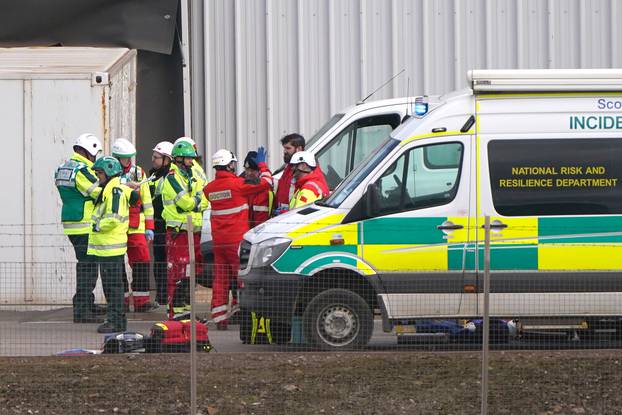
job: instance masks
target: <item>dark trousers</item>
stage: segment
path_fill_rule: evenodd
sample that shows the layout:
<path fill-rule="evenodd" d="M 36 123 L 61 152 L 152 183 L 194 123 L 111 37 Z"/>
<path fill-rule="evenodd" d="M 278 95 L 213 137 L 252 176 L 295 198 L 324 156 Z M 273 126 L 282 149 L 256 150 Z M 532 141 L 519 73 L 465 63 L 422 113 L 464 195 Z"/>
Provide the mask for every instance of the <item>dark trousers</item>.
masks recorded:
<path fill-rule="evenodd" d="M 124 310 L 124 292 L 123 287 L 124 255 L 119 256 L 105 257 L 97 257 L 98 263 L 102 278 L 102 283 L 107 302 L 107 321 L 113 324 L 120 331 L 125 331 L 127 322 Z"/>
<path fill-rule="evenodd" d="M 154 268 L 154 277 L 156 285 L 156 301 L 160 304 L 167 304 L 167 266 L 166 243 L 166 233 L 155 232 L 153 244 Z"/>
<path fill-rule="evenodd" d="M 68 235 L 69 239 L 73 246 L 77 260 L 76 269 L 76 291 L 73 297 L 73 315 L 74 319 L 81 319 L 92 313 L 94 306 L 94 296 L 93 292 L 95 288 L 98 276 L 96 258 L 87 254 L 88 246 L 88 233 L 81 235 Z"/>
<path fill-rule="evenodd" d="M 139 263 L 131 264 L 132 274 L 132 290 L 134 293 L 139 292 L 150 292 L 149 283 L 149 263 L 144 263 Z M 129 286 L 126 271 L 124 267 L 123 272 L 123 279 L 124 293 L 129 291 Z"/>

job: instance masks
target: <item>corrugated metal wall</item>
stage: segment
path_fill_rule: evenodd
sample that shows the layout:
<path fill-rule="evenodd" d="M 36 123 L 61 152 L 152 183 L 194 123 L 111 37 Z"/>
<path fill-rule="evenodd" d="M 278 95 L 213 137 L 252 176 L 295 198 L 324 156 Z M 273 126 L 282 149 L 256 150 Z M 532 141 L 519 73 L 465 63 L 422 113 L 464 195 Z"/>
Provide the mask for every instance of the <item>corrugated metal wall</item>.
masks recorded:
<path fill-rule="evenodd" d="M 618 24 L 622 3 L 618 0 L 211 0 L 205 3 L 205 24 L 206 146 L 208 158 L 218 148 L 230 148 L 243 158 L 247 149 L 266 144 L 272 154 L 271 167 L 278 165 L 280 160 L 279 137 L 296 130 L 309 137 L 332 114 L 364 97 L 404 68 L 404 73 L 372 97 L 379 99 L 416 94 L 440 94 L 466 86 L 466 70 L 478 68 L 599 68 L 620 67 L 622 57 L 620 40 L 622 25 Z"/>

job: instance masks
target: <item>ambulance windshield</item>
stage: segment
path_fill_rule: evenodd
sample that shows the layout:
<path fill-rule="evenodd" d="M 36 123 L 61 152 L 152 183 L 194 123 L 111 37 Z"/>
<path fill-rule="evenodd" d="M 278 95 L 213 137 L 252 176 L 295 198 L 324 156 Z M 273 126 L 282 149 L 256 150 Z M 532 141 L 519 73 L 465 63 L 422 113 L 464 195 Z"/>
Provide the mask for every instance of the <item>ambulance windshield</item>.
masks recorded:
<path fill-rule="evenodd" d="M 331 119 L 326 122 L 320 129 L 316 131 L 314 135 L 306 142 L 305 147 L 309 147 L 313 144 L 338 122 L 343 118 L 345 114 L 340 113 L 334 115 Z"/>
<path fill-rule="evenodd" d="M 371 174 L 378 164 L 384 160 L 399 143 L 400 141 L 389 136 L 376 150 L 368 155 L 366 159 L 361 162 L 356 169 L 354 169 L 326 200 L 317 203 L 318 205 L 336 208 L 356 189 L 365 178 Z"/>

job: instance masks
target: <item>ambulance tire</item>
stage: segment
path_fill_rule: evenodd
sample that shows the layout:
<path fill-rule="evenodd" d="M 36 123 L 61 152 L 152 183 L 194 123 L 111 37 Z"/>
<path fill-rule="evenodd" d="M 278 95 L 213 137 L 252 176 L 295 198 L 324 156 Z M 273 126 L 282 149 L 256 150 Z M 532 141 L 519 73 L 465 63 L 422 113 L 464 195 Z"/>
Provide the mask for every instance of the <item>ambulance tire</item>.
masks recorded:
<path fill-rule="evenodd" d="M 371 308 L 363 298 L 356 293 L 345 289 L 329 289 L 318 294 L 308 304 L 303 315 L 303 323 L 305 338 L 313 345 L 323 350 L 346 350 L 360 348 L 368 344 L 373 330 L 373 316 Z"/>

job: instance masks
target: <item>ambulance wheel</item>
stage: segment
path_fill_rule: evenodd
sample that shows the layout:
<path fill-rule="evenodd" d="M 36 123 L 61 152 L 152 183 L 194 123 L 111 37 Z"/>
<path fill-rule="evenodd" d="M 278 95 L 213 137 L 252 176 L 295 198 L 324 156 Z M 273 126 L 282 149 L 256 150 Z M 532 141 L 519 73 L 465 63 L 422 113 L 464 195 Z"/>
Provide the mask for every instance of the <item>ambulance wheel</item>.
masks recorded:
<path fill-rule="evenodd" d="M 306 339 L 319 348 L 325 350 L 340 350 L 358 348 L 366 345 L 370 340 L 373 329 L 373 315 L 369 306 L 362 297 L 351 291 L 343 289 L 332 289 L 322 292 L 312 299 L 306 308 L 303 317 L 303 322 Z"/>

